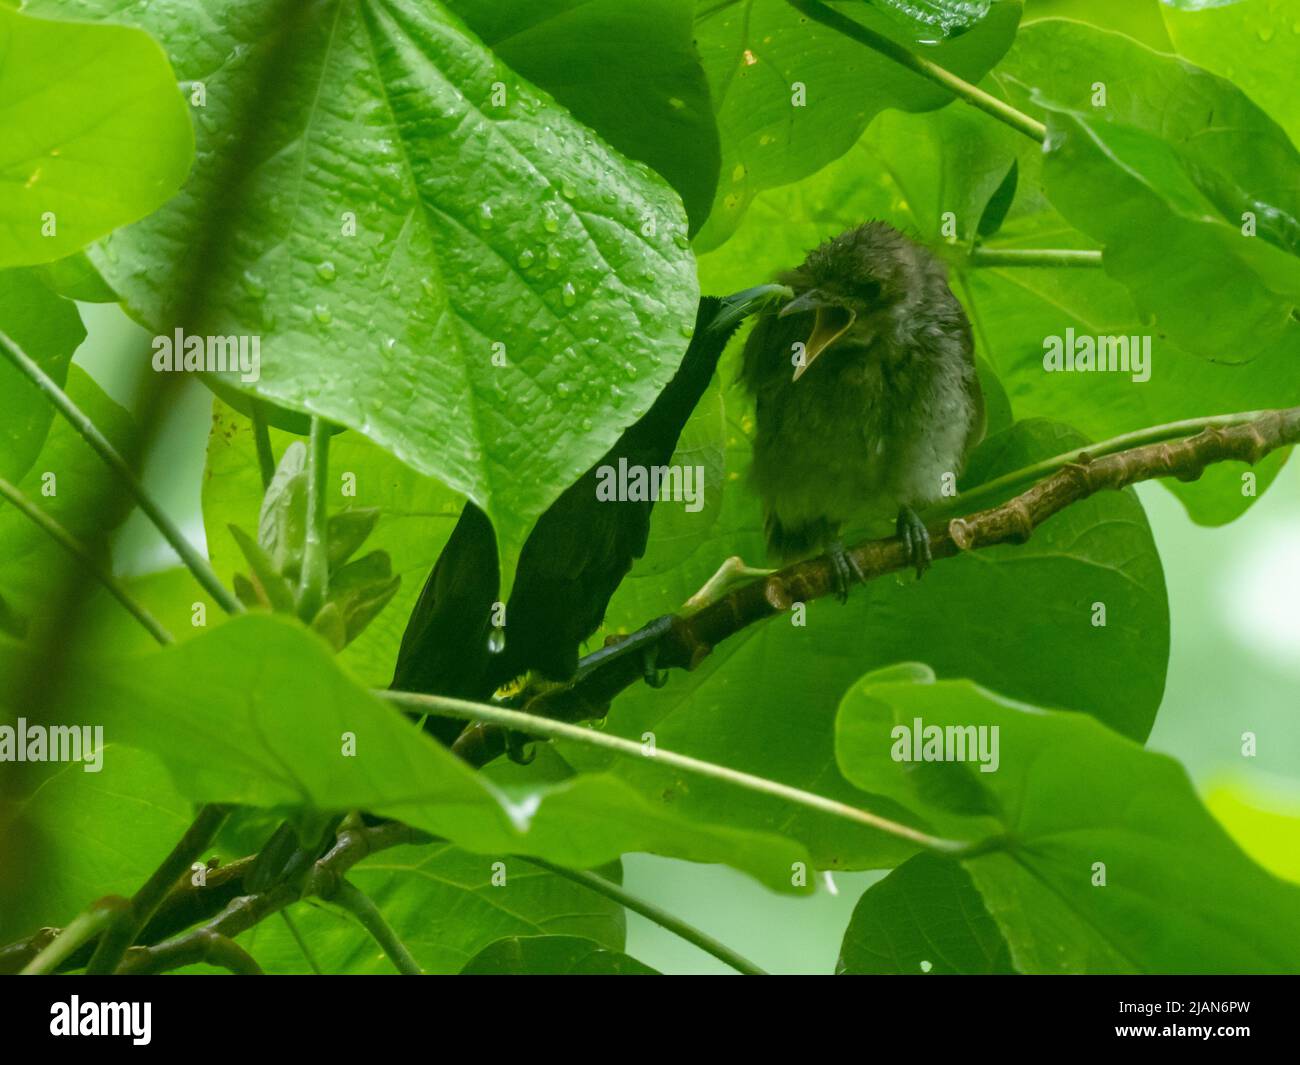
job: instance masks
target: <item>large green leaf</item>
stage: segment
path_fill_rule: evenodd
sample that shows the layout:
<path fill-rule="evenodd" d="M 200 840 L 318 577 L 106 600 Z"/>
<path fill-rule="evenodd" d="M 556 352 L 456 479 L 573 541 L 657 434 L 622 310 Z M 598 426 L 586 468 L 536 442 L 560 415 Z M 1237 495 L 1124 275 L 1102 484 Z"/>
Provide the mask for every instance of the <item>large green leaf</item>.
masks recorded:
<path fill-rule="evenodd" d="M 248 202 L 208 288 L 207 329 L 218 334 L 260 337 L 260 380 L 224 380 L 279 404 L 359 430 L 412 466 L 479 502 L 497 526 L 508 585 L 518 549 L 537 516 L 646 409 L 676 368 L 695 314 L 698 292 L 682 207 L 671 187 L 644 166 L 627 160 L 497 58 L 435 0 L 327 0 L 302 13 L 275 98 L 257 102 L 258 160 L 249 178 Z M 191 235 L 212 202 L 222 199 L 225 155 L 268 48 L 278 47 L 281 30 L 267 24 L 277 5 L 252 10 L 232 0 L 201 6 L 178 0 L 126 8 L 115 0 L 89 0 L 78 16 L 137 21 L 165 41 L 181 78 L 205 83 L 206 103 L 199 111 L 199 165 L 183 190 L 167 207 L 93 251 L 92 258 L 135 316 L 165 336 Z"/>
<path fill-rule="evenodd" d="M 722 142 L 722 165 L 718 191 L 710 221 L 696 241 L 702 250 L 718 246 L 735 231 L 751 201 L 762 190 L 804 179 L 851 148 L 877 113 L 889 107 L 913 112 L 937 109 L 953 100 L 949 93 L 897 63 L 819 23 L 813 22 L 780 0 L 700 1 L 696 35 L 708 77 Z M 923 52 L 926 58 L 969 80 L 978 80 L 1004 55 L 1015 34 L 1020 12 L 1019 3 L 999 3 L 968 33 L 928 46 L 915 45 L 911 28 L 882 11 L 859 2 L 832 5 L 877 32 Z M 803 103 L 796 102 L 802 85 Z"/>
<path fill-rule="evenodd" d="M 863 670 L 924 656 L 945 676 L 969 676 L 1039 703 L 1087 712 L 1129 736 L 1146 738 L 1162 698 L 1169 648 L 1169 615 L 1162 570 L 1143 510 L 1132 491 L 1092 496 L 1052 518 L 1024 545 L 993 548 L 941 562 L 922 580 L 888 577 L 854 590 L 844 607 L 828 599 L 809 604 L 804 626 L 787 614 L 749 628 L 725 642 L 692 674 L 674 674 L 667 688 L 655 692 L 639 685 L 619 697 L 608 718 L 608 729 L 635 739 L 650 731 L 663 746 L 727 764 L 903 819 L 909 816 L 892 801 L 858 791 L 835 769 L 833 718 L 843 692 Z M 655 801 L 697 817 L 791 834 L 809 847 L 820 866 L 870 868 L 896 864 L 911 849 L 897 840 L 763 797 L 736 793 L 710 781 L 676 779 L 649 760 L 610 766 Z M 611 603 L 609 625 L 625 630 L 674 608 L 703 583 L 725 556 L 738 553 L 754 564 L 764 557 L 759 507 L 750 492 L 727 491 L 721 520 L 692 556 L 670 571 L 631 575 Z M 973 456 L 964 489 L 1080 444 L 1077 433 L 1046 423 L 1024 423 L 986 442 Z M 738 429 L 728 462 L 738 489 L 744 485 L 748 443 Z M 610 764 L 606 756 L 569 747 L 565 756 L 583 766 Z M 1107 607 L 1106 626 L 1091 622 L 1098 601 Z"/>
<path fill-rule="evenodd" d="M 841 770 L 860 787 L 887 794 L 921 813 L 936 831 L 959 838 L 1003 837 L 1000 848 L 964 863 L 1008 944 L 1015 967 L 1023 972 L 1294 972 L 1300 964 L 1300 888 L 1280 881 L 1248 860 L 1201 805 L 1183 769 L 1169 757 L 1142 749 L 1085 715 L 1060 713 L 1015 702 L 967 680 L 938 681 L 922 666 L 908 678 L 867 675 L 844 696 L 836 726 L 836 751 Z M 894 760 L 919 720 L 923 727 L 997 728 L 997 767 L 988 773 L 973 761 Z"/>
<path fill-rule="evenodd" d="M 534 854 L 568 866 L 588 868 L 610 862 L 626 851 L 648 851 L 692 860 L 732 864 L 779 891 L 810 890 L 792 882 L 792 867 L 807 860 L 802 847 L 778 836 L 690 821 L 651 803 L 613 775 L 579 776 L 559 782 L 495 784 L 429 738 L 392 705 L 381 702 L 340 671 L 324 642 L 284 616 L 249 613 L 226 622 L 199 637 L 151 654 L 80 664 L 63 693 L 65 711 L 92 706 L 108 740 L 154 752 L 173 772 L 179 791 L 196 801 L 340 811 L 361 808 L 400 819 L 481 854 Z M 0 665 L 9 665 L 18 651 L 0 644 Z"/>
<path fill-rule="evenodd" d="M 1046 111 L 1049 137 L 1042 171 L 1048 196 L 1070 222 L 1105 246 L 1105 270 L 1129 288 L 1150 331 L 1169 336 L 1183 350 L 1220 362 L 1246 362 L 1278 350 L 1294 357 L 1300 349 L 1300 190 L 1300 156 L 1281 128 L 1230 82 L 1178 59 L 1157 53 L 1125 37 L 1072 21 L 1046 20 L 1024 27 L 1005 67 L 1009 82 L 1019 88 L 1016 102 Z M 1098 104 L 1097 85 L 1105 86 L 1106 99 Z"/>
<path fill-rule="evenodd" d="M 1287 131 L 1293 144 L 1300 144 L 1300 100 L 1297 96 L 1297 72 L 1300 68 L 1300 5 L 1299 0 L 1243 0 L 1229 7 L 1184 10 L 1167 3 L 1155 4 L 1151 5 L 1158 8 L 1178 55 L 1233 82 Z"/>
<path fill-rule="evenodd" d="M 836 969 L 838 974 L 979 974 L 1012 972 L 1007 945 L 966 871 L 958 863 L 923 853 L 911 858 L 865 892 L 855 908 L 845 935 Z"/>
<path fill-rule="evenodd" d="M 496 870 L 495 859 L 462 851 L 446 844 L 398 847 L 369 858 L 349 872 L 348 879 L 372 900 L 427 974 L 458 973 L 479 951 L 506 937 L 574 936 L 598 949 L 616 952 L 624 948 L 625 922 L 622 907 L 574 882 L 517 859 L 505 858 Z M 392 973 L 392 965 L 354 918 L 332 906 L 310 899 L 291 910 L 293 921 L 324 973 Z M 268 972 L 305 973 L 312 969 L 282 921 L 260 923 L 240 940 Z"/>
<path fill-rule="evenodd" d="M 1162 11 L 1168 8 L 1162 0 L 1027 0 L 1022 25 L 1045 18 L 1066 18 L 1091 24 L 1125 35 L 1158 51 L 1170 52 L 1174 50 L 1162 18 Z"/>
<path fill-rule="evenodd" d="M 513 69 L 546 91 L 621 152 L 650 166 L 672 184 L 684 202 L 693 232 L 702 225 L 711 207 L 718 178 L 719 143 L 706 80 L 692 37 L 694 0 L 531 0 L 527 4 L 494 0 L 448 0 L 449 5 L 492 50 Z"/>
<path fill-rule="evenodd" d="M 114 229 L 145 216 L 163 204 L 183 182 L 193 157 L 193 137 L 188 117 L 163 51 L 148 35 L 125 27 L 63 23 L 30 17 L 0 6 L 0 53 L 6 57 L 0 72 L 0 188 L 0 266 L 46 263 L 66 256 Z"/>
<path fill-rule="evenodd" d="M 606 949 L 593 941 L 571 936 L 516 937 L 501 940 L 485 948 L 467 963 L 460 973 L 466 975 L 657 975 L 657 971 L 623 953 Z"/>
<path fill-rule="evenodd" d="M 87 335 L 74 304 L 51 293 L 32 270 L 0 270 L 0 330 L 6 334 L 59 385 L 64 385 L 72 355 Z M 0 361 L 0 476 L 15 482 L 25 474 L 41 449 L 55 412 L 48 400 L 6 359 Z"/>

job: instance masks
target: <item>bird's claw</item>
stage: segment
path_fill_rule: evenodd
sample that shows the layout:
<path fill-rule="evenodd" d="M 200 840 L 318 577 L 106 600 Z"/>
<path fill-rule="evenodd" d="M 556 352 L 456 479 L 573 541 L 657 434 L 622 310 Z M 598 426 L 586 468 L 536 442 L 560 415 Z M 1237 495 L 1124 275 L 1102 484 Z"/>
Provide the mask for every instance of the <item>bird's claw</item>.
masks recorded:
<path fill-rule="evenodd" d="M 658 643 L 648 645 L 643 654 L 643 679 L 648 686 L 656 690 L 662 688 L 667 684 L 669 677 L 668 672 L 657 670 L 656 665 L 658 654 Z"/>
<path fill-rule="evenodd" d="M 931 541 L 927 528 L 916 512 L 909 507 L 904 506 L 900 509 L 897 521 L 897 534 L 904 544 L 909 560 L 915 569 L 919 580 L 932 563 Z"/>
<path fill-rule="evenodd" d="M 837 540 L 829 546 L 828 553 L 832 566 L 837 600 L 842 603 L 847 602 L 849 591 L 853 583 L 866 581 L 865 575 L 858 563 Z"/>

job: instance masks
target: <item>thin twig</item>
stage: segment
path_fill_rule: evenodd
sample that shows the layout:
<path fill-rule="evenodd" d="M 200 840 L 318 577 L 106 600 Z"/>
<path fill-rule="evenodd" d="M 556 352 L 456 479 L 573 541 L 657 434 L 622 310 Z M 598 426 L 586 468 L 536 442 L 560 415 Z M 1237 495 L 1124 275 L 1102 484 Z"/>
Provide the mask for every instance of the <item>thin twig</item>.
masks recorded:
<path fill-rule="evenodd" d="M 268 425 L 261 404 L 255 400 L 252 405 L 251 419 L 263 491 L 268 488 L 274 476 L 276 465 L 274 454 L 270 439 Z"/>
<path fill-rule="evenodd" d="M 227 805 L 209 804 L 201 807 L 190 827 L 144 885 L 133 896 L 129 909 L 114 919 L 102 937 L 86 971 L 88 975 L 110 974 L 116 971 L 126 952 L 167 895 L 181 877 L 188 873 L 192 864 L 210 843 L 230 811 Z"/>
<path fill-rule="evenodd" d="M 975 843 L 937 837 L 854 806 L 752 774 L 657 747 L 652 749 L 636 742 L 581 726 L 520 711 L 447 697 L 389 690 L 376 690 L 374 694 L 415 713 L 425 712 L 493 725 L 545 739 L 565 739 L 588 746 L 598 747 L 636 758 L 647 758 L 683 771 L 728 783 L 755 792 L 768 795 L 903 839 L 927 850 L 950 857 L 968 857 L 989 849 L 989 841 Z"/>
<path fill-rule="evenodd" d="M 810 18 L 866 46 L 921 76 L 937 84 L 973 106 L 1041 144 L 1047 138 L 1045 125 L 935 63 L 916 55 L 900 44 L 830 8 L 818 0 L 786 0 L 790 5 Z"/>
<path fill-rule="evenodd" d="M 340 831 L 333 847 L 316 862 L 302 884 L 282 881 L 263 892 L 233 897 L 221 912 L 204 924 L 150 946 L 134 949 L 120 971 L 137 973 L 166 971 L 188 961 L 199 948 L 195 943 L 212 934 L 232 940 L 244 931 L 302 898 L 313 896 L 328 898 L 338 891 L 340 882 L 351 867 L 369 855 L 394 846 L 432 841 L 431 835 L 394 821 L 389 821 L 375 826 L 349 826 Z M 194 900 L 200 908 L 207 901 L 199 898 Z M 253 862 L 248 859 L 242 863 L 246 870 Z"/>
<path fill-rule="evenodd" d="M 339 905 L 354 916 L 381 948 L 400 973 L 404 975 L 424 975 L 422 970 L 402 941 L 388 924 L 372 900 L 346 879 L 341 879 L 336 892 L 329 900 Z"/>
<path fill-rule="evenodd" d="M 978 246 L 969 251 L 966 262 L 969 266 L 982 268 L 1003 267 L 1083 267 L 1094 268 L 1103 266 L 1103 255 L 1100 250 L 1086 249 L 993 248 Z"/>
<path fill-rule="evenodd" d="M 78 948 L 98 935 L 120 908 L 126 904 L 124 899 L 102 900 L 76 918 L 43 947 L 21 971 L 21 975 L 41 975 L 54 973 L 62 962 L 76 952 Z"/>
<path fill-rule="evenodd" d="M 0 350 L 17 369 L 24 376 L 45 395 L 54 407 L 83 439 L 115 473 L 146 515 L 160 532 L 203 588 L 228 613 L 240 613 L 244 608 L 221 582 L 209 564 L 189 542 L 149 492 L 127 462 L 91 420 L 49 376 L 5 333 L 0 332 Z"/>
<path fill-rule="evenodd" d="M 85 567 L 126 610 L 162 645 L 173 643 L 173 637 L 151 613 L 131 595 L 124 585 L 93 557 L 90 551 L 58 522 L 30 500 L 14 485 L 0 477 L 0 495 L 57 543 L 81 562 Z"/>
<path fill-rule="evenodd" d="M 764 970 L 724 944 L 659 907 L 628 892 L 620 885 L 589 871 L 568 869 L 537 857 L 518 855 L 520 859 L 561 877 L 568 879 L 608 898 L 655 923 L 718 959 L 744 975 L 768 975 Z"/>
<path fill-rule="evenodd" d="M 306 471 L 307 476 L 306 527 L 298 597 L 298 616 L 309 625 L 324 601 L 328 582 L 328 567 L 326 537 L 326 507 L 325 502 L 330 434 L 328 424 L 320 417 L 312 417 L 311 422 L 309 447 Z"/>

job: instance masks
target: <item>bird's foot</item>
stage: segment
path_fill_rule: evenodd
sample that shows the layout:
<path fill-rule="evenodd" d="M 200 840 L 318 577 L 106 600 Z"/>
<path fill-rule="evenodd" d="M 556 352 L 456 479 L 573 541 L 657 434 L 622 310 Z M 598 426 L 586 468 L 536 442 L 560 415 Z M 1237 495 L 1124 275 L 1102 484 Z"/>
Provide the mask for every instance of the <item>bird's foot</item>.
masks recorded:
<path fill-rule="evenodd" d="M 898 537 L 903 541 L 909 559 L 915 569 L 919 580 L 932 563 L 930 536 L 924 523 L 913 509 L 907 506 L 900 507 L 896 526 Z"/>
<path fill-rule="evenodd" d="M 667 680 L 667 673 L 658 671 L 656 666 L 660 641 L 672 627 L 673 615 L 664 615 L 625 637 L 610 643 L 580 660 L 572 683 L 576 683 L 597 668 L 615 659 L 640 653 L 643 675 L 647 684 L 655 688 L 663 687 Z"/>
<path fill-rule="evenodd" d="M 718 599 L 731 588 L 750 579 L 768 576 L 777 571 L 770 569 L 750 567 L 738 556 L 732 556 L 725 560 L 714 575 L 695 593 L 684 604 L 682 612 L 688 616 L 697 612 Z"/>
<path fill-rule="evenodd" d="M 842 542 L 837 539 L 828 546 L 827 553 L 832 565 L 835 590 L 837 599 L 842 603 L 847 602 L 849 591 L 853 583 L 860 583 L 866 580 L 865 575 L 857 561 L 847 552 Z"/>

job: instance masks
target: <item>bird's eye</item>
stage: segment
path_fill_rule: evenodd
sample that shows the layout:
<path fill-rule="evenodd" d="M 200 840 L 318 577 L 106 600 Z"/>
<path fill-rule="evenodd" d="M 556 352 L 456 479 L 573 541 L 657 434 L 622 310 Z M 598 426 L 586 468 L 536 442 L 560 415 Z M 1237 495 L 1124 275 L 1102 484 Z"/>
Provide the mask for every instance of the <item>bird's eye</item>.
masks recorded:
<path fill-rule="evenodd" d="M 860 296 L 868 300 L 875 300 L 881 295 L 881 284 L 876 280 L 865 279 L 860 282 L 859 287 Z"/>

